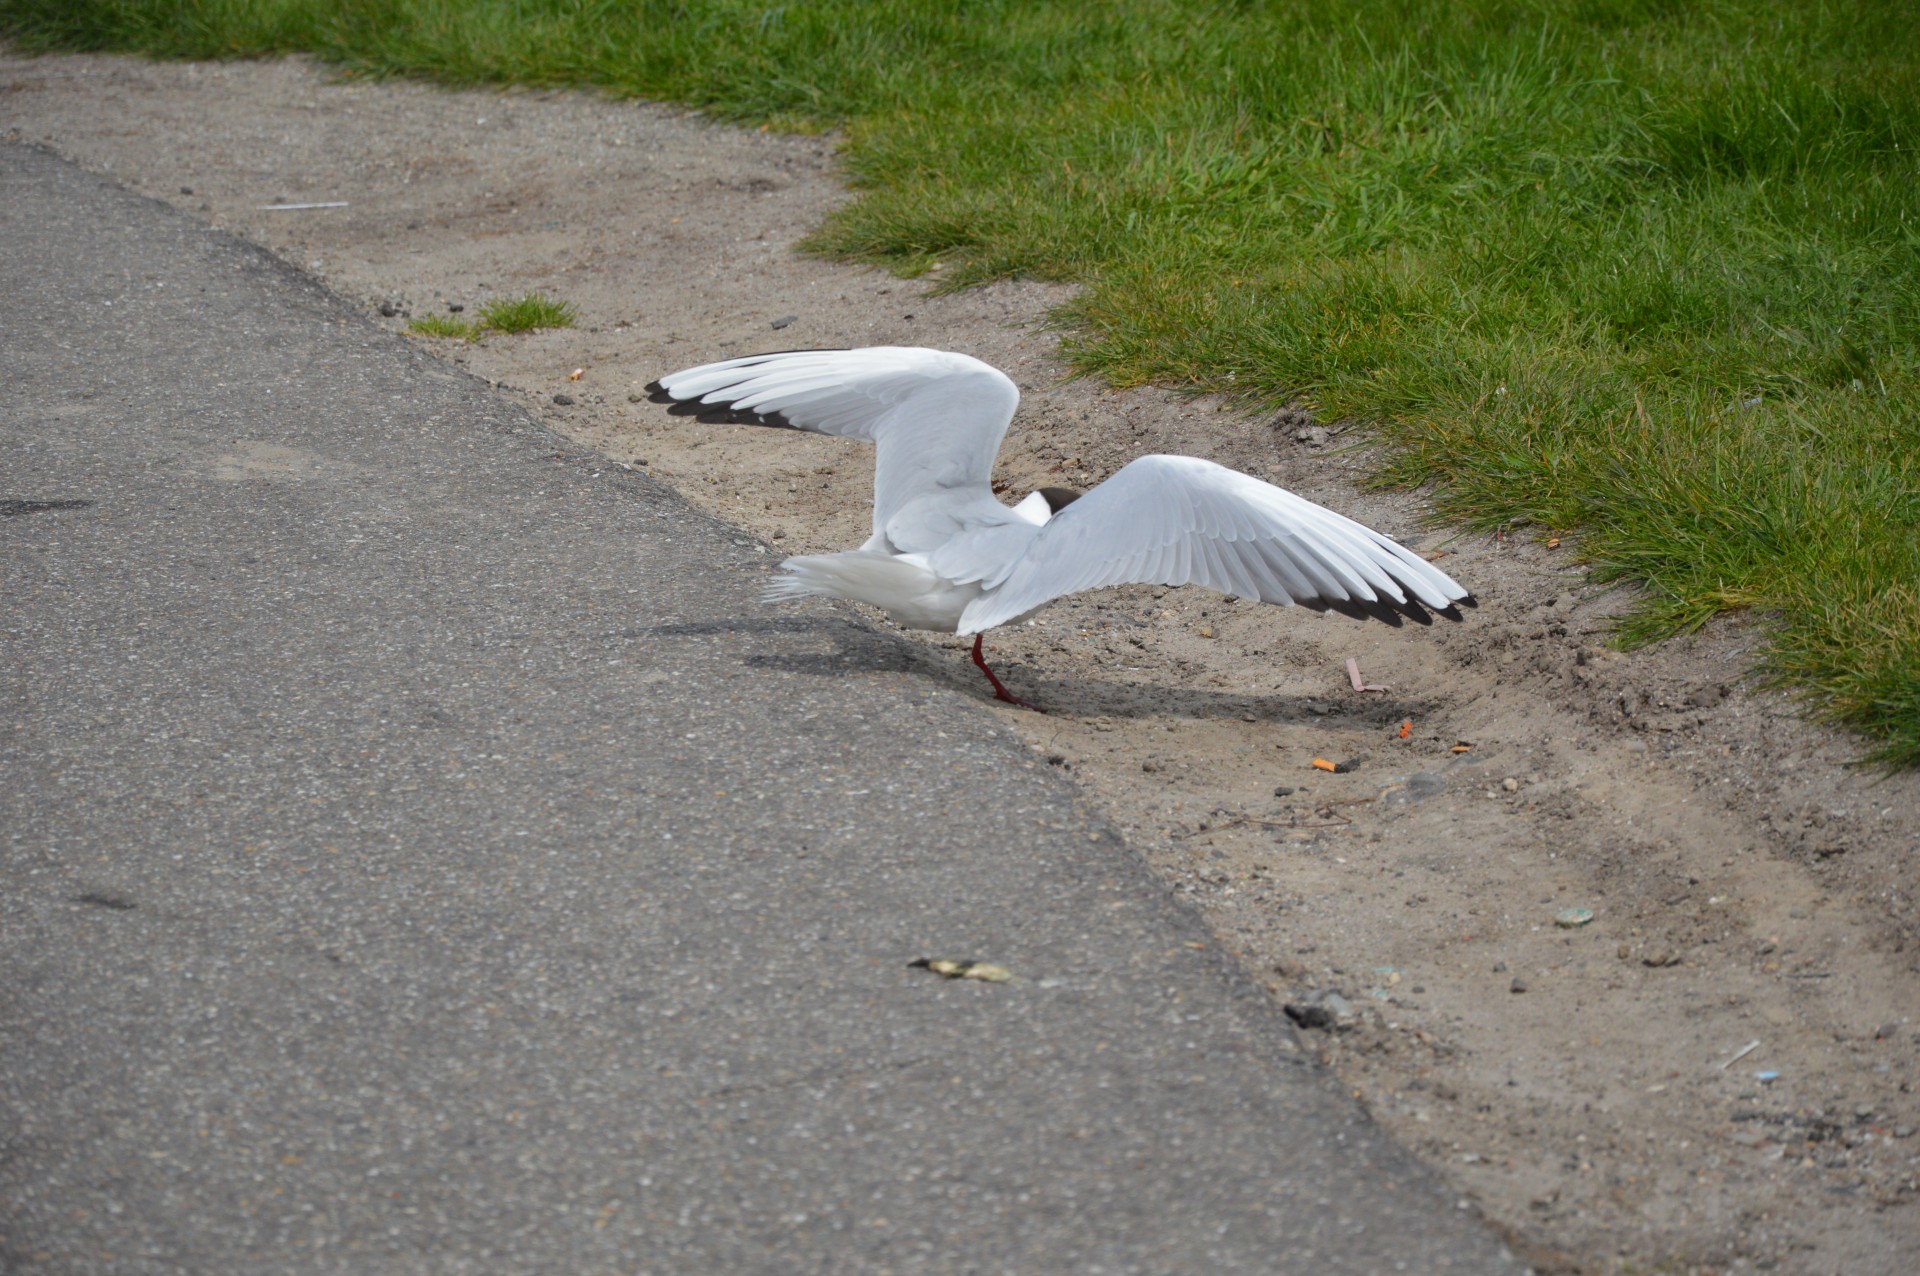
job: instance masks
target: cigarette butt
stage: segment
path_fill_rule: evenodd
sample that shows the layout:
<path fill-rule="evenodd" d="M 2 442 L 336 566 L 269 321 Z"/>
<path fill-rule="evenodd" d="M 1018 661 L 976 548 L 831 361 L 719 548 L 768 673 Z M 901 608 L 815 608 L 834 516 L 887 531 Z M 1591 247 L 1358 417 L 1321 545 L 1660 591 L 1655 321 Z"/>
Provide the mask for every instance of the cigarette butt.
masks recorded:
<path fill-rule="evenodd" d="M 584 374 L 584 368 L 577 368 L 569 374 L 568 379 L 574 381 L 581 379 Z"/>
<path fill-rule="evenodd" d="M 1401 739 L 1406 739 L 1410 737 L 1413 725 L 1410 719 L 1403 722 L 1397 736 Z"/>
<path fill-rule="evenodd" d="M 1454 754 L 1462 754 L 1470 751 L 1473 746 L 1469 743 L 1465 742 L 1461 742 L 1451 747 L 1450 752 Z"/>
<path fill-rule="evenodd" d="M 1338 769 L 1337 765 L 1333 762 L 1323 758 L 1315 758 L 1312 762 L 1313 768 L 1329 772 L 1336 772 Z"/>

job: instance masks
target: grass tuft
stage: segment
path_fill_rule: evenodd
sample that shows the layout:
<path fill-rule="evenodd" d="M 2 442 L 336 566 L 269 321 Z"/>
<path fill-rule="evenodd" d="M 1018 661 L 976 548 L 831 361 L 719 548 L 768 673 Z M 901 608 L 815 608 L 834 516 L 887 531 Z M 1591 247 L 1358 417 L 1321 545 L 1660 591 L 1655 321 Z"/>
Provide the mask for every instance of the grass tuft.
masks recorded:
<path fill-rule="evenodd" d="M 565 328 L 574 326 L 576 311 L 570 303 L 553 301 L 536 292 L 517 299 L 491 302 L 481 307 L 482 326 L 488 330 L 506 333 L 515 333 L 547 328 Z"/>
<path fill-rule="evenodd" d="M 578 313 L 570 303 L 552 301 L 537 292 L 517 299 L 495 301 L 480 307 L 478 324 L 444 316 L 430 316 L 410 321 L 406 328 L 411 333 L 430 337 L 477 341 L 488 332 L 517 333 L 547 328 L 566 328 L 574 325 Z"/>
<path fill-rule="evenodd" d="M 825 0 L 804 6 L 685 0 L 0 0 L 0 31 L 25 49 L 115 49 L 186 58 L 312 53 L 360 76 L 421 75 L 451 84 L 578 86 L 687 103 L 723 119 L 842 131 L 844 169 L 858 193 L 809 238 L 811 250 L 919 276 L 937 259 L 942 290 L 1019 274 L 1080 282 L 1069 357 L 1118 385 L 1158 381 L 1234 395 L 1251 410 L 1306 399 L 1325 417 L 1362 420 L 1394 448 L 1382 482 L 1433 485 L 1445 516 L 1490 529 L 1517 517 L 1568 532 L 1599 576 L 1645 583 L 1622 640 L 1653 641 L 1733 610 L 1762 615 L 1773 637 L 1760 671 L 1871 738 L 1879 762 L 1920 766 L 1920 288 L 1920 16 L 1908 0 L 1297 0 L 1255 5 L 1149 0 L 1095 7 L 1067 0 Z"/>
<path fill-rule="evenodd" d="M 430 316 L 409 321 L 406 331 L 418 335 L 439 338 L 477 341 L 481 334 L 477 327 L 464 321 L 442 316 Z"/>

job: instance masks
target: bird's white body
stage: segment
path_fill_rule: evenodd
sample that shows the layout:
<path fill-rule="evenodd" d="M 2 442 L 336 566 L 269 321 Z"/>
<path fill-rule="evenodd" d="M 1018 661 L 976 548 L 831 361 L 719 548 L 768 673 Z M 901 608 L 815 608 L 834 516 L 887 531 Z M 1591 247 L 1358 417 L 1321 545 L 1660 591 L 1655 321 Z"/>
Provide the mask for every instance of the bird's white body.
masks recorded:
<path fill-rule="evenodd" d="M 905 628 L 956 633 L 966 610 L 983 592 L 980 582 L 957 583 L 935 572 L 926 553 L 894 553 L 885 548 L 863 548 L 848 552 L 790 557 L 779 564 L 786 574 L 776 579 L 766 591 L 770 602 L 818 595 L 867 603 L 885 612 L 894 622 Z M 1030 525 L 1035 536 L 1052 514 L 1051 505 L 1038 491 L 1011 509 L 1016 518 Z"/>
<path fill-rule="evenodd" d="M 884 611 L 893 621 L 905 628 L 957 633 L 965 608 L 982 593 L 978 582 L 960 584 L 943 578 L 930 567 L 924 554 L 897 555 L 881 551 L 858 550 L 834 554 L 789 557 L 779 565 L 786 574 L 771 582 L 765 595 L 770 602 L 814 596 L 838 598 L 865 603 Z"/>
<path fill-rule="evenodd" d="M 1380 533 L 1272 485 L 1198 458 L 1160 455 L 1135 459 L 1098 487 L 1064 505 L 1038 492 L 1011 508 L 993 497 L 991 466 L 1019 398 L 1016 386 L 997 370 L 965 355 L 915 348 L 879 347 L 859 350 L 786 352 L 728 360 L 665 376 L 647 388 L 677 414 L 865 438 L 877 445 L 873 533 L 858 550 L 787 558 L 768 598 L 837 597 L 872 604 L 903 626 L 969 635 L 1012 622 L 1071 592 L 1126 583 L 1199 584 L 1264 602 L 1426 622 L 1428 608 L 1457 619 L 1453 604 L 1472 601 L 1467 589 Z"/>

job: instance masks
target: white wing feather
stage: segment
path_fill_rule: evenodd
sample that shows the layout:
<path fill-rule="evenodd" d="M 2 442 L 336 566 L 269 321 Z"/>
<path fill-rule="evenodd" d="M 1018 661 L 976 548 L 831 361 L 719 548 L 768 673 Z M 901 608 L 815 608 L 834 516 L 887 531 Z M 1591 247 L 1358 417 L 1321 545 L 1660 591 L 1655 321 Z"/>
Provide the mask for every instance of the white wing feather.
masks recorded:
<path fill-rule="evenodd" d="M 966 607 L 957 630 L 962 636 L 994 628 L 1071 592 L 1129 583 L 1198 584 L 1266 602 L 1380 615 L 1398 622 L 1397 612 L 1424 619 L 1423 607 L 1445 612 L 1469 592 L 1421 558 L 1376 531 L 1277 487 L 1198 458 L 1162 455 L 1139 458 L 1048 520 L 1023 553 L 980 578 L 985 592 Z"/>
<path fill-rule="evenodd" d="M 918 348 L 878 347 L 853 350 L 800 351 L 749 356 L 696 367 L 666 376 L 648 387 L 656 400 L 674 402 L 674 412 L 706 419 L 747 421 L 868 440 L 877 445 L 873 536 L 897 553 L 934 550 L 959 531 L 1012 517 L 990 494 L 992 463 L 1018 402 L 1018 387 L 998 369 L 963 354 Z"/>

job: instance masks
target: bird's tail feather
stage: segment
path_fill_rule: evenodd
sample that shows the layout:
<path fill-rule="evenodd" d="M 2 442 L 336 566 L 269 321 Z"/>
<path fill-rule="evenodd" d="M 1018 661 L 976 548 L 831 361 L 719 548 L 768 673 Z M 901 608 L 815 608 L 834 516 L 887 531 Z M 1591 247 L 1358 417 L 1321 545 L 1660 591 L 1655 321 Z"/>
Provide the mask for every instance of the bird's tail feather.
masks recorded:
<path fill-rule="evenodd" d="M 761 595 L 762 601 L 766 603 L 786 602 L 808 597 L 839 597 L 838 593 L 832 589 L 829 582 L 811 574 L 795 570 L 790 566 L 795 560 L 790 559 L 781 565 L 784 570 L 768 581 Z"/>
<path fill-rule="evenodd" d="M 924 590 L 936 584 L 936 579 L 921 562 L 881 553 L 855 551 L 824 555 L 791 556 L 779 563 L 780 573 L 768 583 L 765 596 L 769 602 L 816 596 L 849 599 L 883 605 L 896 596 Z"/>
<path fill-rule="evenodd" d="M 904 627 L 952 632 L 964 607 L 980 591 L 977 584 L 958 586 L 939 578 L 920 560 L 881 553 L 856 551 L 837 554 L 791 557 L 780 563 L 781 572 L 769 581 L 762 595 L 765 602 L 784 602 L 810 597 L 840 598 L 875 605 Z"/>

